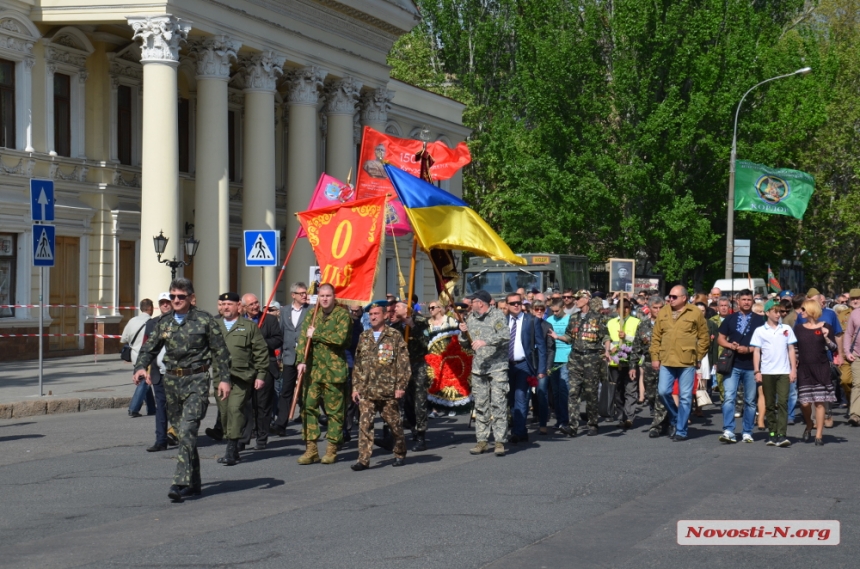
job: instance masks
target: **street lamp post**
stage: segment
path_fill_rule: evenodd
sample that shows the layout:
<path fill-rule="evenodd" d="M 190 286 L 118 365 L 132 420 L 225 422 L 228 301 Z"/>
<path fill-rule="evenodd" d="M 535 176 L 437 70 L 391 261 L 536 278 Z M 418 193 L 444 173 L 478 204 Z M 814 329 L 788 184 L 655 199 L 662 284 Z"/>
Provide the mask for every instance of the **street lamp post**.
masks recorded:
<path fill-rule="evenodd" d="M 750 88 L 742 97 L 739 103 L 735 114 L 732 145 L 730 161 L 730 173 L 727 210 L 726 262 L 725 263 L 725 279 L 733 279 L 733 261 L 734 221 L 734 202 L 737 142 L 737 126 L 739 113 L 745 98 L 751 91 L 764 84 L 778 79 L 790 77 L 797 75 L 806 75 L 813 70 L 809 67 L 805 67 L 792 73 L 780 75 L 766 80 L 759 83 Z"/>
<path fill-rule="evenodd" d="M 161 230 L 159 235 L 153 237 L 154 248 L 159 262 L 168 265 L 171 269 L 171 280 L 175 279 L 177 268 L 188 266 L 191 261 L 177 260 L 175 257 L 171 260 L 162 260 L 161 256 L 165 251 L 169 238 L 164 236 Z M 200 242 L 192 237 L 186 237 L 184 244 L 185 252 L 186 256 L 192 259 L 195 256 Z"/>

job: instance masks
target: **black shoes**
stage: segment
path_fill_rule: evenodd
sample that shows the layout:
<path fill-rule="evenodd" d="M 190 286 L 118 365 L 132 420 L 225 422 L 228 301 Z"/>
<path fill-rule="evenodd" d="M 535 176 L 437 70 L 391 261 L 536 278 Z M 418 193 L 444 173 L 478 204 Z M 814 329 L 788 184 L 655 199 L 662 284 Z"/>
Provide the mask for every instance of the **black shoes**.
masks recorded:
<path fill-rule="evenodd" d="M 404 466 L 404 458 L 395 458 L 393 463 L 392 466 L 395 467 L 399 467 Z"/>
<path fill-rule="evenodd" d="M 272 424 L 269 428 L 269 434 L 277 436 L 282 437 L 286 436 L 286 432 L 284 427 L 280 427 L 276 425 Z"/>
<path fill-rule="evenodd" d="M 598 427 L 596 426 L 589 426 L 588 429 L 587 436 L 594 436 L 598 435 Z"/>
<path fill-rule="evenodd" d="M 415 452 L 419 452 L 427 450 L 425 434 L 423 433 L 418 433 L 416 437 L 416 443 L 412 449 Z"/>
<path fill-rule="evenodd" d="M 675 434 L 671 439 L 675 442 L 683 442 L 689 440 L 689 437 Z"/>
<path fill-rule="evenodd" d="M 625 420 L 620 423 L 621 428 L 625 431 L 633 427 L 633 423 L 629 420 Z"/>
<path fill-rule="evenodd" d="M 147 452 L 155 452 L 164 451 L 168 450 L 166 445 L 154 444 L 153 446 L 146 448 Z"/>
<path fill-rule="evenodd" d="M 365 470 L 369 468 L 369 466 L 359 462 L 354 463 L 356 464 L 350 465 L 352 470 L 357 472 Z"/>
<path fill-rule="evenodd" d="M 674 439 L 676 435 L 676 429 L 675 425 L 669 425 L 668 435 L 670 439 Z"/>
<path fill-rule="evenodd" d="M 173 502 L 182 502 L 183 498 L 182 491 L 187 487 L 178 485 L 171 485 L 168 496 Z"/>
<path fill-rule="evenodd" d="M 661 429 L 657 427 L 652 427 L 651 429 L 650 427 L 648 434 L 649 438 L 657 438 L 661 436 Z"/>
<path fill-rule="evenodd" d="M 236 440 L 228 440 L 224 456 L 217 460 L 218 463 L 228 466 L 232 466 L 236 464 L 240 461 L 238 454 L 238 444 Z"/>
<path fill-rule="evenodd" d="M 202 493 L 201 486 L 188 486 L 186 487 L 182 487 L 180 494 L 183 499 L 196 496 L 200 496 Z"/>
<path fill-rule="evenodd" d="M 518 435 L 512 435 L 509 439 L 509 443 L 513 445 L 515 445 L 519 443 L 528 443 L 529 439 L 528 435 L 516 436 Z"/>
<path fill-rule="evenodd" d="M 170 446 L 177 446 L 178 444 L 178 440 L 176 436 L 171 433 L 168 432 L 167 437 L 167 445 Z"/>
<path fill-rule="evenodd" d="M 223 431 L 219 429 L 207 428 L 204 433 L 210 438 L 216 441 L 220 441 L 223 440 Z"/>
<path fill-rule="evenodd" d="M 129 411 L 128 414 L 130 418 L 136 418 L 143 417 L 141 416 L 143 415 L 138 412 L 133 412 Z"/>
<path fill-rule="evenodd" d="M 255 450 L 265 450 L 267 447 L 267 442 L 264 442 L 258 441 L 255 446 Z"/>
<path fill-rule="evenodd" d="M 822 446 L 824 445 L 823 440 L 822 438 L 815 438 L 815 443 L 814 441 L 815 446 Z"/>

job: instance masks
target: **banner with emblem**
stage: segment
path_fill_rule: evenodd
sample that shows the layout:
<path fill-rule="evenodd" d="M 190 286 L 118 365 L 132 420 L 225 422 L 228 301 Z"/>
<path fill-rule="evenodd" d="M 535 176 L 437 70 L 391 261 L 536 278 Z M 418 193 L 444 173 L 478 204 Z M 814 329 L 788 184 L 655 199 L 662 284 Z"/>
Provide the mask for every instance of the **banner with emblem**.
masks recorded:
<path fill-rule="evenodd" d="M 313 210 L 334 205 L 351 202 L 355 197 L 355 192 L 353 187 L 323 172 L 320 177 L 308 206 L 308 210 Z M 298 235 L 301 239 L 307 237 L 305 230 L 301 228 Z"/>
<path fill-rule="evenodd" d="M 332 284 L 339 300 L 367 303 L 373 299 L 373 288 L 377 273 L 377 262 L 384 237 L 382 229 L 387 196 L 385 195 L 302 212 L 296 215 L 305 232 L 316 256 L 320 270 L 320 282 Z"/>
<path fill-rule="evenodd" d="M 762 213 L 784 215 L 802 219 L 814 189 L 814 180 L 812 176 L 802 171 L 780 168 L 772 168 L 751 162 L 738 160 L 736 164 L 735 191 L 735 210 L 757 211 Z"/>

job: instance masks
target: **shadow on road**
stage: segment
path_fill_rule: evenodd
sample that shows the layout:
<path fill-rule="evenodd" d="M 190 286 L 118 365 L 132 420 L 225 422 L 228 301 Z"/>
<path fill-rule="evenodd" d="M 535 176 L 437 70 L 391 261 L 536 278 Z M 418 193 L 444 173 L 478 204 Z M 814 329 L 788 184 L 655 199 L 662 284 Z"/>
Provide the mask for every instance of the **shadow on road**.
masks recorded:
<path fill-rule="evenodd" d="M 24 435 L 13 435 L 2 437 L 0 437 L 0 443 L 5 442 L 16 440 L 25 439 L 41 438 L 45 436 L 41 434 L 26 434 Z"/>
<path fill-rule="evenodd" d="M 227 480 L 201 484 L 204 490 L 203 497 L 211 495 L 231 493 L 254 489 L 258 489 L 265 490 L 274 488 L 286 484 L 283 480 L 271 478 L 256 478 L 252 479 Z"/>

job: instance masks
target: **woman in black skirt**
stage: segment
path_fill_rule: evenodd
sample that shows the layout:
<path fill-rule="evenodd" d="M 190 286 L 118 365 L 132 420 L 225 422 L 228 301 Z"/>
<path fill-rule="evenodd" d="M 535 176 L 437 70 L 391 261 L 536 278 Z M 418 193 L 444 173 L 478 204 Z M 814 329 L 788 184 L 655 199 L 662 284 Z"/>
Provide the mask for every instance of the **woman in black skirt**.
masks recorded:
<path fill-rule="evenodd" d="M 822 435 L 824 425 L 825 403 L 836 401 L 835 392 L 831 379 L 830 362 L 827 351 L 835 351 L 838 345 L 831 339 L 835 337 L 834 331 L 829 324 L 818 321 L 822 312 L 819 303 L 813 300 L 806 300 L 801 309 L 806 321 L 795 326 L 794 331 L 797 338 L 798 363 L 797 372 L 797 382 L 798 398 L 806 425 L 802 438 L 805 443 L 809 441 L 813 427 L 816 429 L 815 438 L 815 446 L 823 446 Z M 815 407 L 815 421 L 814 426 L 811 417 L 813 403 Z"/>

